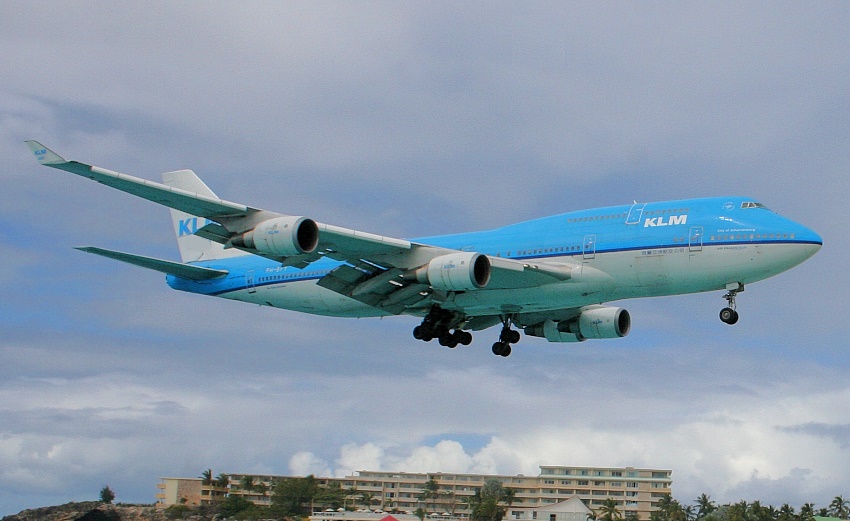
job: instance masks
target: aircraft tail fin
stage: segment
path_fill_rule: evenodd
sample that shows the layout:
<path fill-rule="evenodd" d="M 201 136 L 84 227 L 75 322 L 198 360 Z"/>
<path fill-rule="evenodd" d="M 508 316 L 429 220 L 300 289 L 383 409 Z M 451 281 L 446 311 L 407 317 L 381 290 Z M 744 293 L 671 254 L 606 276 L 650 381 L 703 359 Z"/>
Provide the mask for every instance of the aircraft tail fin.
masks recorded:
<path fill-rule="evenodd" d="M 237 249 L 225 249 L 223 245 L 195 234 L 210 223 L 214 225 L 213 221 L 171 208 L 170 211 L 181 257 L 184 263 L 244 255 L 245 253 Z M 213 199 L 218 199 L 212 190 L 191 170 L 181 170 L 162 174 L 164 185 L 179 189 Z"/>

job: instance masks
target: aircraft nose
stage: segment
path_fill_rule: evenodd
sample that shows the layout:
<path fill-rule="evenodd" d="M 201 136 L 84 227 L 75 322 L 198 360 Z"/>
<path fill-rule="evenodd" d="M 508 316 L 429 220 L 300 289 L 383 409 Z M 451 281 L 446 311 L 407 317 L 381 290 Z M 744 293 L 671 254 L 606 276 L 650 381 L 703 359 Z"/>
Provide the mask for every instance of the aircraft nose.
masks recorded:
<path fill-rule="evenodd" d="M 799 227 L 796 236 L 798 243 L 802 245 L 805 252 L 805 258 L 809 258 L 819 251 L 822 247 L 823 243 L 822 237 L 814 231 L 802 225 L 798 225 Z"/>

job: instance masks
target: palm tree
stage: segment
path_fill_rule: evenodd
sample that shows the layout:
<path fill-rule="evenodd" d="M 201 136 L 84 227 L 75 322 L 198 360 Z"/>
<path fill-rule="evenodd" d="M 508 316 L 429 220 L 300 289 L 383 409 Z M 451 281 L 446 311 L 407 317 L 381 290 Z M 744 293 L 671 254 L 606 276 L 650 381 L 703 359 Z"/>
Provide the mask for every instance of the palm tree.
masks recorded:
<path fill-rule="evenodd" d="M 371 510 L 371 505 L 374 500 L 374 494 L 370 492 L 364 492 L 360 494 L 360 500 L 364 505 L 367 510 Z"/>
<path fill-rule="evenodd" d="M 204 471 L 200 477 L 202 478 L 202 485 L 207 486 L 211 486 L 213 483 L 213 473 L 211 469 L 208 469 Z"/>
<path fill-rule="evenodd" d="M 787 503 L 784 503 L 780 508 L 776 517 L 777 521 L 796 521 L 797 517 L 796 516 L 794 507 Z"/>
<path fill-rule="evenodd" d="M 262 499 L 265 500 L 265 499 L 268 494 L 269 490 L 269 486 L 264 482 L 261 482 L 255 486 L 255 490 L 260 494 Z"/>
<path fill-rule="evenodd" d="M 343 509 L 347 509 L 347 505 L 346 507 L 347 500 L 351 499 L 354 503 L 354 507 L 355 511 L 356 509 L 357 498 L 359 494 L 359 490 L 356 487 L 352 486 L 345 491 L 345 495 L 343 499 Z"/>
<path fill-rule="evenodd" d="M 623 516 L 618 507 L 618 502 L 612 498 L 607 498 L 602 505 L 596 514 L 596 521 L 623 521 Z"/>
<path fill-rule="evenodd" d="M 728 515 L 730 521 L 748 521 L 748 510 L 749 504 L 744 500 L 742 500 L 729 506 Z"/>
<path fill-rule="evenodd" d="M 805 503 L 801 508 L 799 515 L 800 521 L 813 521 L 814 515 L 815 515 L 814 506 L 812 503 Z"/>
<path fill-rule="evenodd" d="M 695 500 L 698 509 L 696 516 L 697 519 L 701 519 L 707 515 L 715 511 L 717 507 L 715 503 L 711 500 L 709 496 L 703 493 Z"/>
<path fill-rule="evenodd" d="M 256 486 L 256 479 L 252 476 L 246 475 L 241 478 L 240 483 L 240 487 L 243 491 L 248 493 L 253 492 Z"/>
<path fill-rule="evenodd" d="M 436 511 L 436 501 L 439 497 L 439 485 L 435 479 L 431 478 L 423 484 L 423 490 L 418 499 L 427 505 L 430 498 L 431 502 L 431 512 Z"/>
<path fill-rule="evenodd" d="M 835 497 L 829 506 L 829 511 L 832 516 L 837 517 L 841 519 L 847 519 L 850 512 L 850 502 L 839 495 Z"/>

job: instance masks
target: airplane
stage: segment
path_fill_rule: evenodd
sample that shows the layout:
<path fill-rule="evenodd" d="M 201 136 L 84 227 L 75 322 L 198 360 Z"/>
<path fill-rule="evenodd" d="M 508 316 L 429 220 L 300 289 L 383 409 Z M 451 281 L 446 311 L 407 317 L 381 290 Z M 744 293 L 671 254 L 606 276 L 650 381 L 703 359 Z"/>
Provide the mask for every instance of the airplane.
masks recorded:
<path fill-rule="evenodd" d="M 779 274 L 807 260 L 822 248 L 822 237 L 805 226 L 779 215 L 752 198 L 732 196 L 631 204 L 570 212 L 476 232 L 409 239 L 398 239 L 317 222 L 307 217 L 282 214 L 220 199 L 191 169 L 164 173 L 159 183 L 63 158 L 35 140 L 25 142 L 41 165 L 70 172 L 170 208 L 182 263 L 90 246 L 77 249 L 166 274 L 167 284 L 173 289 L 325 316 L 342 317 L 378 317 L 408 314 L 422 319 L 412 336 L 451 348 L 472 343 L 471 332 L 501 325 L 501 333 L 492 347 L 493 354 L 506 357 L 521 337 L 517 326 L 527 335 L 561 343 L 625 337 L 632 327 L 628 310 L 603 303 L 629 299 L 725 290 L 726 305 L 720 312 L 720 320 L 731 325 L 739 320 L 735 298 L 747 285 Z"/>

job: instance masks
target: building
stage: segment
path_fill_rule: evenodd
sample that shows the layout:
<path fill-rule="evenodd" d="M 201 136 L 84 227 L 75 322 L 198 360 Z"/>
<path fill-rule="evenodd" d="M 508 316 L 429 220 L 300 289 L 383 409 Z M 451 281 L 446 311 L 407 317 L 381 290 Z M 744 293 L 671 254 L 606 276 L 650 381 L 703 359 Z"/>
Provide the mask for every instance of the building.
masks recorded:
<path fill-rule="evenodd" d="M 670 470 L 604 467 L 541 466 L 538 476 L 440 473 L 419 473 L 360 471 L 355 475 L 342 478 L 317 478 L 320 485 L 339 484 L 343 490 L 351 491 L 346 509 L 353 510 L 357 509 L 407 513 L 422 508 L 432 514 L 447 514 L 451 517 L 466 518 L 470 514 L 466 501 L 490 479 L 497 479 L 506 487 L 512 489 L 514 498 L 505 518 L 526 521 L 553 521 L 548 516 L 540 519 L 531 516 L 576 497 L 589 509 L 596 510 L 609 498 L 616 501 L 624 515 L 633 515 L 640 520 L 647 520 L 661 498 L 671 493 L 672 479 Z M 230 484 L 224 488 L 218 485 L 203 485 L 200 479 L 161 478 L 157 499 L 158 505 L 165 507 L 180 501 L 190 505 L 206 503 L 228 495 L 238 494 L 258 504 L 270 504 L 270 494 L 275 481 L 286 477 L 230 474 Z M 439 492 L 435 498 L 424 500 L 420 499 L 430 479 L 437 483 Z M 244 483 L 254 483 L 250 488 L 243 487 Z M 367 505 L 361 501 L 365 498 L 370 499 Z M 555 511 L 557 521 L 561 520 Z M 199 482 L 194 484 L 181 481 Z"/>
<path fill-rule="evenodd" d="M 516 519 L 534 521 L 587 521 L 589 515 L 593 513 L 576 495 L 572 498 L 552 504 L 548 504 L 537 508 L 511 508 L 506 514 L 505 519 Z M 413 514 L 403 513 L 390 514 L 380 511 L 374 512 L 361 509 L 354 511 L 336 510 L 329 509 L 322 511 L 314 512 L 310 517 L 310 521 L 420 521 L 419 517 Z M 425 514 L 424 521 L 466 521 L 466 516 L 452 515 L 446 512 L 440 513 Z"/>

